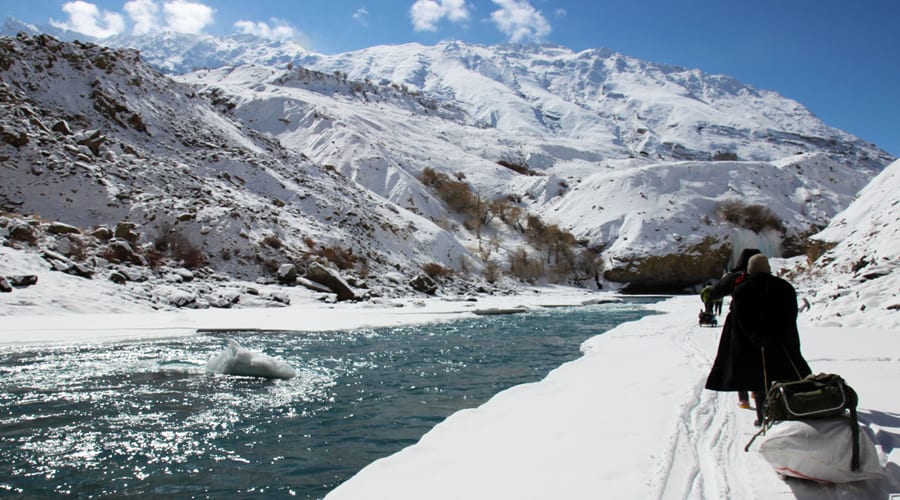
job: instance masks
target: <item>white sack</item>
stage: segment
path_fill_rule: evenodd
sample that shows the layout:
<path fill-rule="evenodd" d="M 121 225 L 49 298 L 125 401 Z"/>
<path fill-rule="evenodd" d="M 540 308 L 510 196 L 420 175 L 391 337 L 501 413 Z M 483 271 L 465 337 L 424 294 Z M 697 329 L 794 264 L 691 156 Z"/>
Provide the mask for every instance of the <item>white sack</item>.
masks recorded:
<path fill-rule="evenodd" d="M 760 452 L 779 474 L 826 483 L 845 483 L 884 477 L 884 471 L 880 464 L 874 445 L 868 435 L 860 428 L 859 437 L 860 466 L 858 471 L 851 471 L 852 443 L 852 434 L 848 417 L 839 418 L 786 421 L 778 422 L 766 433 L 765 438 L 760 447 Z"/>

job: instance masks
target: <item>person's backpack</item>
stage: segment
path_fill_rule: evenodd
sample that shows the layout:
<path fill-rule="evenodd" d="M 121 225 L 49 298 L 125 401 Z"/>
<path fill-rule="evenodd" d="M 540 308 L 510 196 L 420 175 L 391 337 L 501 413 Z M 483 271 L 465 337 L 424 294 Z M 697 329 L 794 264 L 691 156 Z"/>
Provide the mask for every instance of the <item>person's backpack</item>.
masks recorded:
<path fill-rule="evenodd" d="M 774 382 L 768 390 L 764 406 L 764 419 L 761 423 L 761 428 L 745 446 L 747 452 L 754 440 L 761 435 L 777 421 L 815 419 L 843 416 L 848 411 L 852 437 L 851 456 L 851 471 L 858 471 L 860 466 L 859 429 L 856 409 L 858 401 L 857 393 L 838 375 L 821 373 L 817 375 L 810 375 L 800 380 L 788 382 Z"/>

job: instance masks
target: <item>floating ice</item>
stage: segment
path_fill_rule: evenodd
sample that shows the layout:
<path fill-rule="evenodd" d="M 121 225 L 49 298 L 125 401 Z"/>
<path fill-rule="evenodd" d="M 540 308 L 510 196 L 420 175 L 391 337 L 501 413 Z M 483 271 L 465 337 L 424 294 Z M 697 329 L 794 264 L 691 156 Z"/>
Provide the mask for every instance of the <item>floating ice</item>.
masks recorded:
<path fill-rule="evenodd" d="M 206 366 L 207 372 L 236 375 L 286 379 L 295 377 L 296 373 L 293 368 L 283 361 L 259 352 L 252 352 L 239 345 L 236 341 L 229 339 L 227 348 L 209 361 Z"/>

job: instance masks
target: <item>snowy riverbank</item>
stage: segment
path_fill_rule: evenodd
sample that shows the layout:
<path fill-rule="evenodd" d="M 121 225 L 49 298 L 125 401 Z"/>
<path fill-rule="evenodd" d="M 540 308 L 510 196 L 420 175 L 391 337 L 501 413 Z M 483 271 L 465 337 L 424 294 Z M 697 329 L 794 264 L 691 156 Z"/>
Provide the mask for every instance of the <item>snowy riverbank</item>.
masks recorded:
<path fill-rule="evenodd" d="M 900 380 L 900 343 L 894 331 L 862 328 L 849 329 L 802 327 L 803 350 L 814 371 L 841 373 L 860 394 L 860 418 L 873 433 L 888 480 L 829 486 L 795 480 L 782 480 L 757 452 L 758 442 L 748 454 L 742 448 L 753 433 L 754 412 L 737 408 L 735 394 L 704 391 L 703 385 L 717 345 L 720 329 L 700 328 L 696 321 L 697 297 L 678 297 L 655 306 L 665 313 L 619 327 L 584 343 L 585 356 L 553 371 L 542 382 L 509 388 L 478 408 L 458 412 L 426 434 L 418 444 L 372 464 L 331 493 L 328 499 L 507 498 L 511 499 L 582 498 L 887 498 L 887 493 L 900 492 L 900 451 L 893 448 L 900 438 L 900 404 L 895 381 Z"/>

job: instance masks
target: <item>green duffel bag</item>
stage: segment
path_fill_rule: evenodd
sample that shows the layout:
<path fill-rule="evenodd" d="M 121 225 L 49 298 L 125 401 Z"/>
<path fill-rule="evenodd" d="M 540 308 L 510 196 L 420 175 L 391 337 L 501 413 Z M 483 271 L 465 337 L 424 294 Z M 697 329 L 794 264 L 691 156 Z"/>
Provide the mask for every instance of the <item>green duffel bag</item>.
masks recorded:
<path fill-rule="evenodd" d="M 846 411 L 856 407 L 857 397 L 855 391 L 846 384 L 843 378 L 835 374 L 818 374 L 809 376 L 797 381 L 773 383 L 766 396 L 765 411 L 766 420 L 776 421 L 831 417 L 841 415 Z"/>
<path fill-rule="evenodd" d="M 841 416 L 848 412 L 852 435 L 851 470 L 855 471 L 859 469 L 859 429 L 856 409 L 858 401 L 857 393 L 839 375 L 819 373 L 815 375 L 811 374 L 800 380 L 785 382 L 774 382 L 768 390 L 764 407 L 764 420 L 759 431 L 745 447 L 745 452 L 757 437 L 762 434 L 777 421 L 815 419 Z"/>

